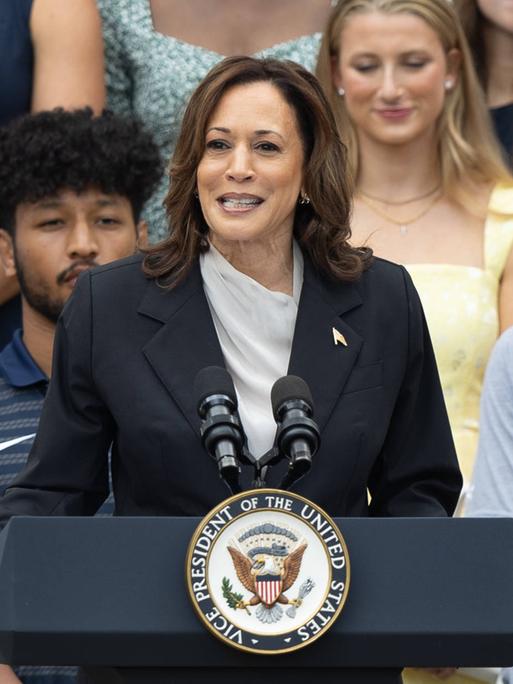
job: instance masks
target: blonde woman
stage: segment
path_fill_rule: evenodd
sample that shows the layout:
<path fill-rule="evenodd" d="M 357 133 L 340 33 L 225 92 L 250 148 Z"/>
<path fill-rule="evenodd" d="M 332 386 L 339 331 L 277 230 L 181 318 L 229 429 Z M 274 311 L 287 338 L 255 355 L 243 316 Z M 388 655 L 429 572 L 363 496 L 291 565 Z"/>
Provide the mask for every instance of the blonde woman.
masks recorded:
<path fill-rule="evenodd" d="M 422 300 L 431 333 L 460 464 L 466 483 L 470 479 L 478 438 L 479 400 L 485 366 L 498 333 L 513 323 L 513 180 L 502 162 L 465 37 L 451 3 L 444 0 L 341 0 L 332 12 L 321 47 L 318 74 L 336 112 L 340 132 L 348 146 L 357 189 L 352 224 L 352 239 L 355 244 L 368 244 L 380 256 L 407 266 Z"/>

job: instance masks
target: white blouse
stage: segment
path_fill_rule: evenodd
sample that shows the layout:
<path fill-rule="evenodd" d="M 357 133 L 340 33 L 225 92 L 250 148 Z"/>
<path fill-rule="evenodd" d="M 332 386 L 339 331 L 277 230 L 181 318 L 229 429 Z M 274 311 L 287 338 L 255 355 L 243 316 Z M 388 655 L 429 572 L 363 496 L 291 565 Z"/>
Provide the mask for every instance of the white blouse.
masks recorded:
<path fill-rule="evenodd" d="M 249 450 L 257 459 L 273 446 L 276 424 L 273 417 L 270 396 L 271 388 L 277 379 L 287 374 L 299 301 L 303 280 L 303 258 L 300 248 L 294 240 L 293 247 L 293 295 L 270 291 L 259 283 L 236 269 L 211 245 L 209 250 L 200 256 L 200 267 L 206 296 L 224 357 L 226 368 L 232 377 L 238 398 L 239 414 L 247 437 Z"/>

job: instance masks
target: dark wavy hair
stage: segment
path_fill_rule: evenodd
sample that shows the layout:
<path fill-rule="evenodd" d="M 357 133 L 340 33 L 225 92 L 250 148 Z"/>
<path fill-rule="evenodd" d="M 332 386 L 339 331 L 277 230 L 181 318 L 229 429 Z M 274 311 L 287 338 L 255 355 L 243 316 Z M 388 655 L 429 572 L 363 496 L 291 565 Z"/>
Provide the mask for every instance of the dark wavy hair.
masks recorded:
<path fill-rule="evenodd" d="M 230 57 L 217 64 L 208 74 L 193 94 L 185 111 L 180 134 L 170 168 L 170 186 L 165 202 L 170 228 L 170 236 L 158 244 L 147 248 L 143 268 L 148 277 L 158 279 L 160 284 L 167 287 L 174 285 L 185 276 L 200 253 L 208 249 L 207 235 L 208 231 L 199 200 L 195 194 L 197 169 L 205 150 L 205 136 L 209 120 L 224 94 L 233 87 L 258 82 L 268 82 L 277 88 L 295 113 L 305 155 L 303 189 L 310 199 L 310 204 L 297 204 L 294 226 L 294 235 L 317 269 L 336 280 L 355 280 L 370 262 L 372 251 L 368 248 L 354 248 L 349 244 L 352 183 L 349 176 L 346 149 L 339 136 L 331 109 L 315 76 L 296 63 L 271 59 L 258 59 L 247 57 Z"/>
<path fill-rule="evenodd" d="M 151 135 L 134 119 L 119 116 L 107 111 L 96 117 L 88 107 L 71 111 L 57 109 L 23 116 L 0 129 L 0 227 L 14 232 L 16 206 L 23 203 L 31 203 L 52 196 L 65 189 L 79 193 L 93 186 L 106 194 L 117 194 L 129 200 L 135 221 L 139 220 L 143 205 L 153 192 L 163 172 L 163 164 L 159 150 Z"/>

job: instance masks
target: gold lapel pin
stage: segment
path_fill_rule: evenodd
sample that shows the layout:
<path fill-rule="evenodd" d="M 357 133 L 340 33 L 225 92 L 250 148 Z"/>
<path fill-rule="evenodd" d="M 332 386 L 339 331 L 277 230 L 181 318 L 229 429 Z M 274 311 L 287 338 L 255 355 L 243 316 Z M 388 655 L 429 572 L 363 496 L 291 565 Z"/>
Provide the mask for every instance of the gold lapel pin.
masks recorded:
<path fill-rule="evenodd" d="M 338 331 L 334 326 L 332 330 L 334 342 L 335 345 L 341 344 L 347 347 L 348 345 L 346 340 L 343 334 Z"/>

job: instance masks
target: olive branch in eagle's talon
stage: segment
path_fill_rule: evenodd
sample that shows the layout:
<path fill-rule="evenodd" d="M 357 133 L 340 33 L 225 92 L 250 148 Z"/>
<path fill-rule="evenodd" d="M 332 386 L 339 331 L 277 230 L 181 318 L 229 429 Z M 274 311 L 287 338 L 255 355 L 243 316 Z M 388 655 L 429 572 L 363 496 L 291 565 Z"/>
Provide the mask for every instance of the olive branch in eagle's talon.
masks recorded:
<path fill-rule="evenodd" d="M 233 609 L 245 609 L 249 616 L 251 613 L 243 600 L 243 595 L 235 592 L 233 592 L 233 588 L 228 578 L 224 577 L 222 581 L 222 591 L 223 595 L 226 600 L 229 607 Z"/>

